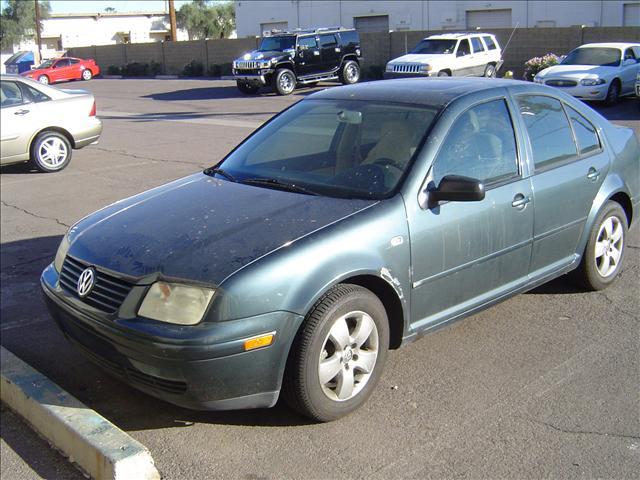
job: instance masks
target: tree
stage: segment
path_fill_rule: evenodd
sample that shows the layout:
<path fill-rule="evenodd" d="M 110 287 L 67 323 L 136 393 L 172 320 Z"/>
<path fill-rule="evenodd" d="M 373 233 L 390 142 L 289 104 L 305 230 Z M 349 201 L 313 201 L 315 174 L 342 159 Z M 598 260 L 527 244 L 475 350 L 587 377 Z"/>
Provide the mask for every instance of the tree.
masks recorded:
<path fill-rule="evenodd" d="M 8 0 L 5 7 L 0 16 L 0 46 L 2 51 L 11 51 L 15 45 L 27 39 L 34 38 L 36 34 L 35 17 L 35 8 L 34 1 L 28 0 Z M 50 10 L 49 0 L 39 1 L 39 10 L 41 22 L 40 28 L 42 28 L 42 20 L 48 18 Z"/>
<path fill-rule="evenodd" d="M 225 38 L 229 36 L 235 29 L 235 8 L 233 2 L 228 1 L 220 2 L 215 2 L 207 0 L 194 0 L 190 3 L 184 4 L 178 11 L 176 15 L 177 21 L 179 27 L 187 30 L 190 39 Z"/>

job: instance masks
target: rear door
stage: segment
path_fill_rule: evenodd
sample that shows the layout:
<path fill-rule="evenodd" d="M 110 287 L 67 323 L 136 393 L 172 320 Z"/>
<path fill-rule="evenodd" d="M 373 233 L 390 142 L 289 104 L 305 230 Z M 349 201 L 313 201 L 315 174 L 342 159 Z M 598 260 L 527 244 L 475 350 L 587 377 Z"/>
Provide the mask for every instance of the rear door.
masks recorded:
<path fill-rule="evenodd" d="M 468 39 L 463 39 L 458 42 L 455 55 L 456 55 L 455 65 L 452 66 L 452 75 L 457 76 L 468 76 L 473 74 L 474 66 L 472 55 L 471 45 Z"/>
<path fill-rule="evenodd" d="M 316 36 L 298 37 L 298 58 L 296 62 L 298 75 L 308 75 L 324 71 L 321 54 Z"/>
<path fill-rule="evenodd" d="M 622 85 L 621 90 L 623 94 L 627 94 L 633 92 L 636 78 L 637 75 L 640 70 L 640 47 L 636 48 L 630 47 L 624 50 L 622 57 L 621 75 Z"/>
<path fill-rule="evenodd" d="M 335 34 L 323 34 L 318 36 L 318 39 L 321 57 L 322 65 L 324 71 L 331 71 L 335 70 L 339 67 L 341 58 L 341 50 Z"/>
<path fill-rule="evenodd" d="M 530 180 L 524 176 L 512 120 L 518 113 L 511 110 L 505 98 L 496 98 L 472 106 L 457 117 L 444 140 L 425 183 L 437 186 L 445 175 L 460 175 L 482 180 L 487 191 L 484 200 L 473 202 L 443 202 L 426 210 L 407 208 L 411 243 L 412 279 L 412 329 L 419 331 L 452 318 L 526 283 L 530 259 L 533 224 L 532 191 Z"/>
<path fill-rule="evenodd" d="M 516 97 L 522 119 L 527 131 L 530 154 L 533 160 L 534 173 L 532 179 L 535 202 L 534 239 L 530 271 L 533 280 L 542 277 L 575 261 L 577 246 L 591 207 L 609 167 L 609 156 L 604 150 L 596 128 L 587 118 L 555 97 L 537 95 L 520 95 Z"/>
<path fill-rule="evenodd" d="M 480 37 L 475 36 L 470 39 L 473 52 L 472 54 L 473 66 L 473 74 L 477 76 L 483 76 L 487 63 L 489 63 L 488 59 L 488 55 L 484 45 Z"/>

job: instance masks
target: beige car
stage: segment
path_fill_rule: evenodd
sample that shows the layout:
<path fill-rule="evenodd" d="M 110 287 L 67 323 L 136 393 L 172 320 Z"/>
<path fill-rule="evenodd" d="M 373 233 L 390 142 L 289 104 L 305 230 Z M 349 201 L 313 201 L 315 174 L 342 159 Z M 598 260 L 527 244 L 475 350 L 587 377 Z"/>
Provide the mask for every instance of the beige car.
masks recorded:
<path fill-rule="evenodd" d="M 96 116 L 96 103 L 93 95 L 88 92 L 79 90 L 60 90 L 19 76 L 3 75 L 0 79 L 0 111 L 1 115 L 0 132 L 0 164 L 4 165 L 29 161 L 42 172 L 53 172 L 61 170 L 69 164 L 72 154 L 72 149 L 78 149 L 98 141 L 102 130 L 102 123 Z"/>

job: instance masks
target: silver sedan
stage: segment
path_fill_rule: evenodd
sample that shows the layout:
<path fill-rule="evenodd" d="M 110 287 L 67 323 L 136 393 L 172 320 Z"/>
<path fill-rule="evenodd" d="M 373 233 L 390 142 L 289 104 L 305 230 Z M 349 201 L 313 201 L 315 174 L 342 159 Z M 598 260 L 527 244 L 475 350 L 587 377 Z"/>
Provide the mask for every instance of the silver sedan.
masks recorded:
<path fill-rule="evenodd" d="M 72 149 L 79 149 L 87 145 L 97 142 L 102 131 L 102 123 L 96 116 L 96 104 L 93 95 L 88 92 L 80 90 L 61 90 L 21 77 L 3 74 L 0 78 L 0 110 L 1 114 L 0 133 L 0 164 L 4 165 L 29 161 L 39 170 L 45 172 L 53 172 L 61 170 L 69 164 L 72 154 Z"/>

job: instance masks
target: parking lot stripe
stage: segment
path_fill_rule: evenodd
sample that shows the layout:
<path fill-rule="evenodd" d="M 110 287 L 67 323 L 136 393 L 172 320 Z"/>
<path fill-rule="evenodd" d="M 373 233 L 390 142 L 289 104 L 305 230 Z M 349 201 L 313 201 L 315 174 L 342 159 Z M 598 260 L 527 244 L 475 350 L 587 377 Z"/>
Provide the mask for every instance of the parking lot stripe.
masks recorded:
<path fill-rule="evenodd" d="M 171 112 L 155 113 L 138 113 L 114 111 L 99 111 L 97 116 L 101 119 L 130 119 L 140 121 L 164 121 L 182 123 L 232 127 L 250 129 L 255 129 L 261 126 L 265 122 L 253 122 L 241 120 L 237 120 L 219 119 L 207 117 L 205 113 L 201 113 L 195 112 L 187 116 L 179 114 L 172 114 Z"/>
<path fill-rule="evenodd" d="M 160 476 L 148 449 L 93 410 L 89 408 L 57 385 L 4 348 L 0 346 L 1 366 L 0 399 L 21 416 L 56 448 L 63 452 L 94 479 L 107 479 L 122 480 L 126 479 L 159 480 Z"/>

